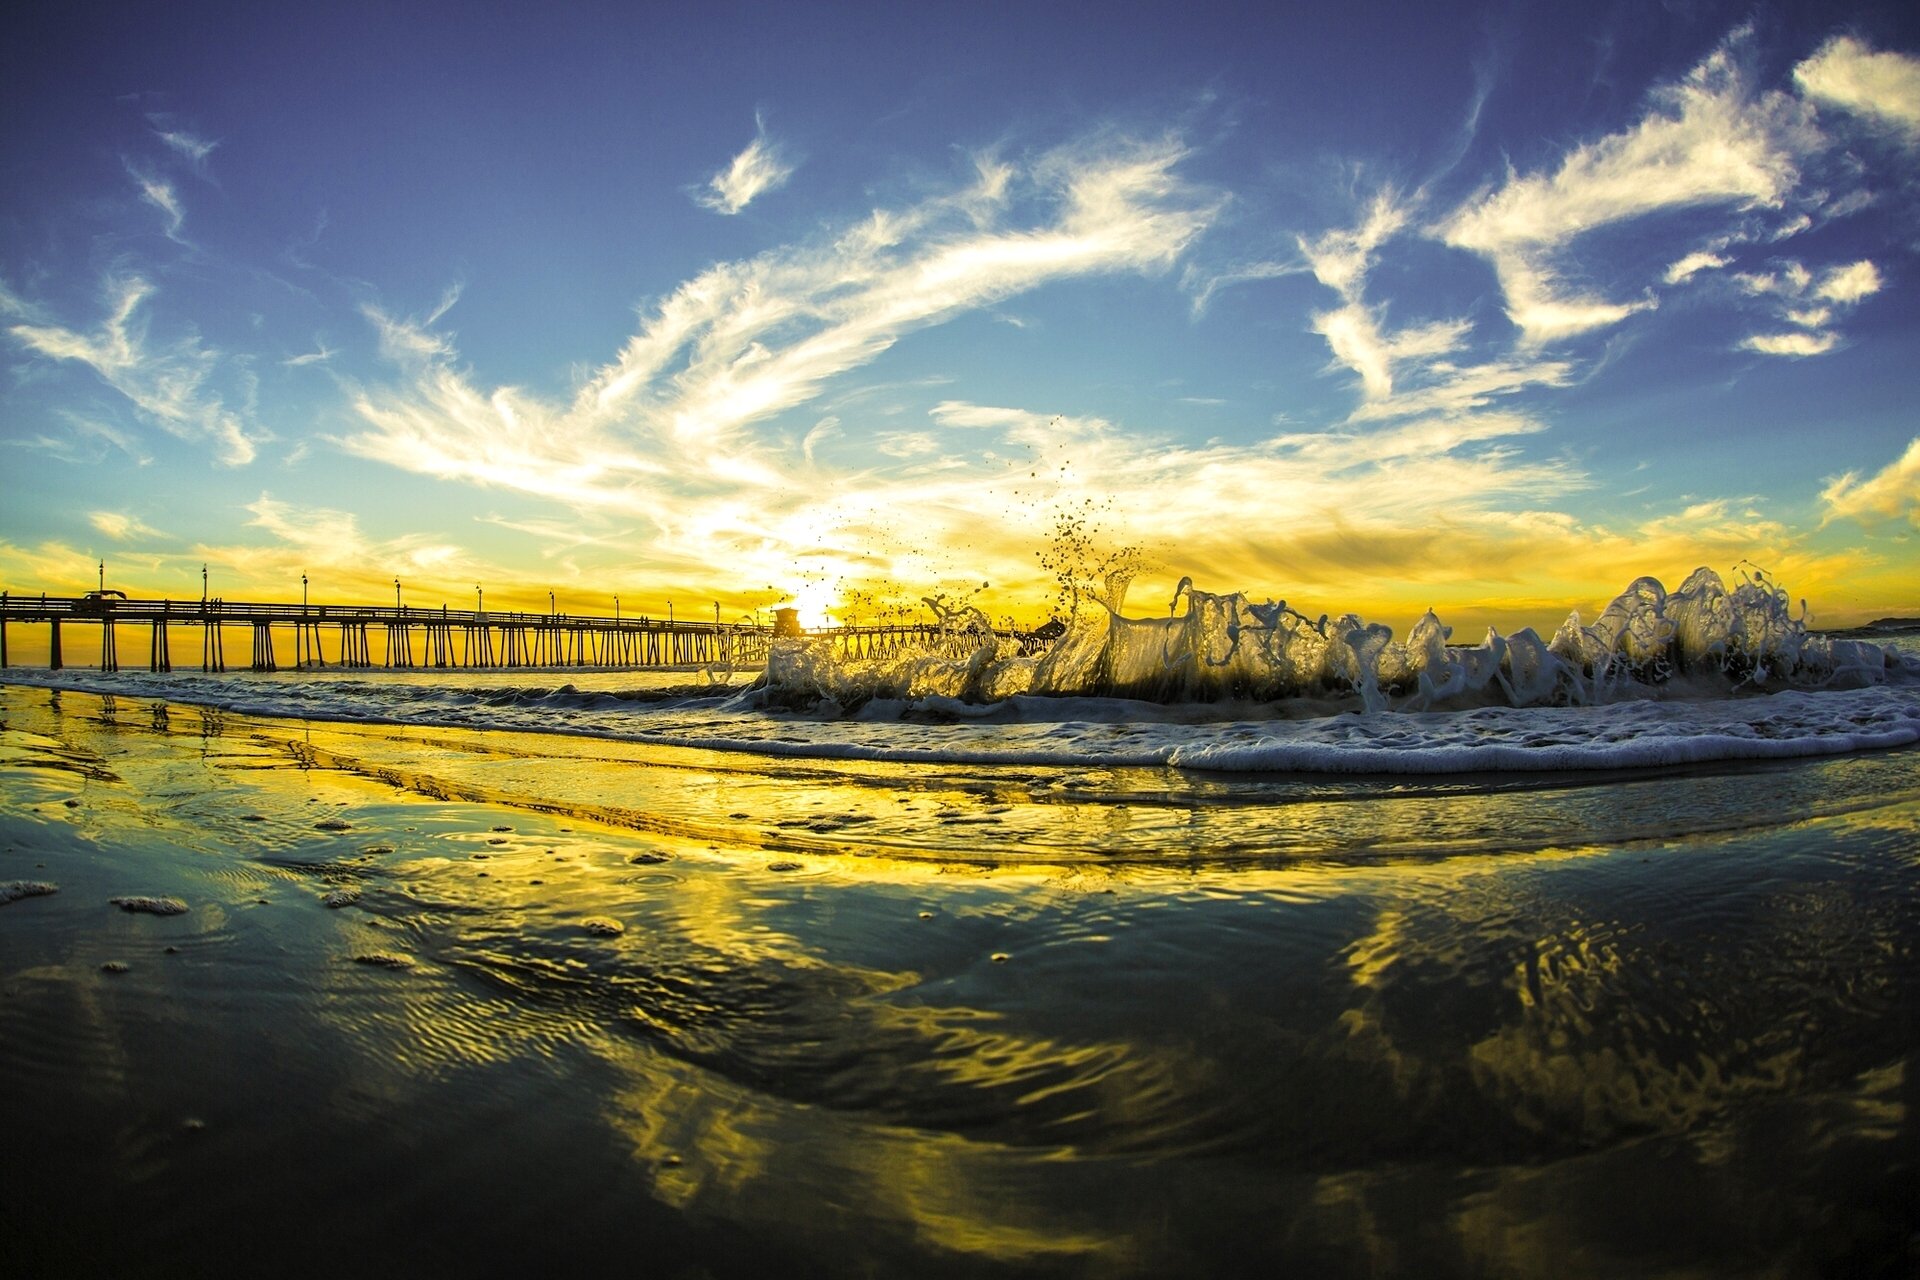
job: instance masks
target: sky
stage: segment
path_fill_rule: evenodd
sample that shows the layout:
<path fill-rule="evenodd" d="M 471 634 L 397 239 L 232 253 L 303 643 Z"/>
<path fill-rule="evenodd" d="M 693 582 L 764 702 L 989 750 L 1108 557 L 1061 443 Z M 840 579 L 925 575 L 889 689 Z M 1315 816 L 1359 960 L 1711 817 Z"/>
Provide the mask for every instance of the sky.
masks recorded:
<path fill-rule="evenodd" d="M 808 621 L 862 619 L 935 595 L 1029 623 L 1048 615 L 1062 528 L 1096 561 L 1135 563 L 1129 612 L 1161 613 L 1178 581 L 1405 625 L 1429 607 L 1457 626 L 1551 626 L 1650 573 L 1674 588 L 1695 566 L 1768 575 L 1830 626 L 1920 612 L 1920 18 L 1911 4 L 1669 4 L 443 5 L 29 5 L 0 51 L 0 588 L 198 598 L 290 600 L 379 601 L 529 609 L 731 618 L 793 600 Z"/>

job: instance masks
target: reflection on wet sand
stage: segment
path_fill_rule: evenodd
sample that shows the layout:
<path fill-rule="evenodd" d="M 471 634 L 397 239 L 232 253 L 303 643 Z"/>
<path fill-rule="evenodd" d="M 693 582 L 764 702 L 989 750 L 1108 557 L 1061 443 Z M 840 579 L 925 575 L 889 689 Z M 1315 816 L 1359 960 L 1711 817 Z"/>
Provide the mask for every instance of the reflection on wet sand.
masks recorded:
<path fill-rule="evenodd" d="M 1081 789 L 897 767 L 767 768 L 601 743 L 265 722 L 0 688 L 1 878 L 58 881 L 59 893 L 0 905 L 0 1084 L 49 1103 L 21 1121 L 0 1197 L 33 1210 L 12 1225 L 29 1259 L 56 1258 L 76 1230 L 179 1240 L 236 1207 L 235 1159 L 269 1171 L 319 1144 L 297 1172 L 269 1173 L 244 1211 L 262 1232 L 356 1211 L 369 1163 L 386 1169 L 408 1214 L 460 1225 L 433 1245 L 478 1262 L 529 1223 L 562 1221 L 585 1254 L 644 1245 L 714 1275 L 787 1264 L 830 1273 L 1218 1274 L 1255 1259 L 1324 1274 L 1892 1274 L 1912 1260 L 1914 990 L 1920 967 L 1920 810 L 1909 755 L 1589 787 L 1242 785 L 1124 771 Z M 125 915 L 107 904 L 123 893 L 173 894 L 191 906 L 177 918 Z M 1767 821 L 1727 826 L 1741 790 L 1777 797 Z M 1608 839 L 1552 839 L 1598 815 Z M 170 1188 L 164 1210 L 140 1207 L 155 1181 Z"/>

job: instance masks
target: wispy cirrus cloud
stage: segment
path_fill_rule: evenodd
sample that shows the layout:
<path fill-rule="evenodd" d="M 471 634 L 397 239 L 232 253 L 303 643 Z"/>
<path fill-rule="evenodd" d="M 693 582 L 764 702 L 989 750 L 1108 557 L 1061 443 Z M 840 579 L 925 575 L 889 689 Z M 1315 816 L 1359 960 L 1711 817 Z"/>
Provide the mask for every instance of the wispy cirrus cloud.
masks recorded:
<path fill-rule="evenodd" d="M 90 334 L 47 322 L 14 324 L 6 331 L 17 344 L 35 355 L 83 364 L 132 405 L 140 418 L 181 439 L 211 444 L 220 462 L 240 466 L 253 460 L 257 451 L 254 430 L 227 406 L 211 382 L 223 356 L 190 332 L 166 345 L 153 342 L 141 307 L 157 292 L 151 283 L 136 275 L 107 281 L 108 315 Z"/>
<path fill-rule="evenodd" d="M 1920 146 L 1920 59 L 1896 52 L 1877 51 L 1854 35 L 1838 35 L 1827 42 L 1814 55 L 1796 66 L 1793 79 L 1806 96 L 1825 106 L 1832 106 L 1888 129 L 1908 146 Z"/>
<path fill-rule="evenodd" d="M 157 123 L 154 127 L 155 134 L 176 154 L 187 161 L 198 172 L 204 172 L 206 162 L 211 154 L 220 144 L 218 140 L 203 139 L 183 129 L 161 127 Z"/>
<path fill-rule="evenodd" d="M 756 117 L 756 135 L 753 141 L 724 168 L 691 193 L 696 203 L 726 215 L 737 214 L 760 196 L 784 186 L 798 167 L 767 134 L 764 119 Z"/>
<path fill-rule="evenodd" d="M 1018 167 L 991 157 L 978 160 L 972 181 L 908 207 L 880 210 L 824 239 L 709 268 L 658 303 L 615 359 L 591 374 L 571 403 L 559 404 L 514 387 L 481 388 L 457 364 L 451 340 L 424 321 L 406 321 L 370 308 L 384 350 L 407 375 L 400 384 L 361 390 L 353 406 L 367 428 L 342 442 L 351 452 L 425 474 L 517 489 L 587 507 L 672 511 L 693 498 L 781 489 L 805 482 L 806 460 L 787 454 L 792 442 L 763 428 L 777 415 L 812 400 L 835 379 L 878 358 L 905 334 L 978 310 L 1055 280 L 1098 274 L 1164 271 L 1215 217 L 1221 197 L 1185 181 L 1175 172 L 1187 149 L 1176 137 L 1144 140 L 1102 135 L 1045 153 Z"/>
<path fill-rule="evenodd" d="M 164 179 L 129 164 L 128 172 L 140 192 L 143 201 L 160 212 L 165 222 L 165 234 L 170 239 L 182 244 L 181 233 L 185 215 L 176 188 Z"/>
<path fill-rule="evenodd" d="M 284 358 L 279 362 L 286 368 L 301 368 L 327 364 L 339 353 L 338 349 L 330 347 L 321 339 L 316 339 L 315 350 Z"/>
<path fill-rule="evenodd" d="M 1267 260 L 1240 264 L 1223 270 L 1204 270 L 1198 267 L 1189 267 L 1182 273 L 1182 286 L 1192 294 L 1191 311 L 1194 319 L 1204 314 L 1216 293 L 1237 285 L 1304 274 L 1311 269 L 1308 264 L 1297 260 Z"/>
<path fill-rule="evenodd" d="M 1828 481 L 1820 496 L 1826 508 L 1824 523 L 1845 519 L 1867 522 L 1902 519 L 1920 528 L 1920 437 L 1915 437 L 1899 457 L 1875 474 L 1865 477 L 1851 471 Z"/>
<path fill-rule="evenodd" d="M 1390 189 L 1377 193 L 1361 223 L 1355 228 L 1330 230 L 1315 238 L 1298 240 L 1301 256 L 1318 281 L 1340 295 L 1342 307 L 1312 315 L 1313 330 L 1326 338 L 1335 360 L 1359 374 L 1367 401 L 1385 400 L 1393 391 L 1393 365 L 1401 360 L 1437 358 L 1459 347 L 1470 325 L 1464 321 L 1442 321 L 1388 335 L 1381 327 L 1381 311 L 1364 301 L 1364 283 L 1380 247 L 1407 226 L 1411 211 Z"/>
<path fill-rule="evenodd" d="M 1393 331 L 1383 325 L 1384 308 L 1366 302 L 1366 282 L 1382 248 L 1409 226 L 1415 209 L 1389 190 L 1375 194 L 1354 227 L 1334 229 L 1299 239 L 1301 255 L 1320 282 L 1340 295 L 1341 307 L 1311 316 L 1312 328 L 1326 339 L 1335 362 L 1356 372 L 1361 378 L 1362 402 L 1349 416 L 1349 424 L 1419 416 L 1477 415 L 1495 401 L 1534 386 L 1564 386 L 1574 376 L 1571 363 L 1528 354 L 1461 364 L 1451 358 L 1469 342 L 1474 325 L 1466 318 L 1441 319 Z"/>
<path fill-rule="evenodd" d="M 36 450 L 66 462 L 94 464 L 104 460 L 112 450 L 119 450 L 141 467 L 153 463 L 152 455 L 134 434 L 94 416 L 63 407 L 55 412 L 66 427 L 65 435 L 55 435 L 38 432 L 7 438 L 5 444 Z"/>
<path fill-rule="evenodd" d="M 1541 345 L 1610 326 L 1657 304 L 1651 292 L 1628 299 L 1610 298 L 1580 287 L 1570 266 L 1570 254 L 1581 237 L 1598 228 L 1684 209 L 1719 206 L 1738 211 L 1779 209 L 1797 185 L 1801 160 L 1824 142 L 1806 105 L 1786 92 L 1758 90 L 1740 55 L 1748 33 L 1742 29 L 1677 83 L 1655 90 L 1650 111 L 1630 128 L 1573 149 L 1552 172 L 1509 173 L 1504 182 L 1465 203 L 1433 225 L 1432 233 L 1449 245 L 1481 255 L 1492 263 L 1506 300 L 1508 314 L 1528 344 Z"/>

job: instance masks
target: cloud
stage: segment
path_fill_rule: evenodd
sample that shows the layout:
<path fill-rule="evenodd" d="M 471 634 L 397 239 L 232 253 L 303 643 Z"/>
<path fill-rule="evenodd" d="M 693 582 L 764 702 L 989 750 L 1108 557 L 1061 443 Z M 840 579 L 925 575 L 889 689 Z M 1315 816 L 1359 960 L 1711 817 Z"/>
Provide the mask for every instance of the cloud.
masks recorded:
<path fill-rule="evenodd" d="M 837 416 L 827 415 L 818 420 L 803 438 L 801 445 L 803 457 L 808 464 L 814 463 L 816 450 L 825 442 L 841 434 L 841 421 Z"/>
<path fill-rule="evenodd" d="M 1454 415 L 1324 431 L 1295 431 L 1250 444 L 1196 447 L 1090 419 L 948 400 L 931 413 L 940 425 L 997 435 L 1008 453 L 1029 455 L 1010 480 L 993 478 L 983 466 L 961 474 L 925 477 L 911 495 L 916 531 L 938 545 L 964 547 L 983 576 L 1035 596 L 1043 591 L 1030 558 L 1048 537 L 1050 513 L 1084 499 L 1098 503 L 1111 541 L 1146 545 L 1171 573 L 1205 571 L 1215 586 L 1263 588 L 1280 581 L 1286 589 L 1347 595 L 1404 577 L 1413 563 L 1426 583 L 1488 574 L 1521 554 L 1527 539 L 1509 505 L 1585 488 L 1587 478 L 1564 461 L 1523 459 L 1513 442 L 1542 431 L 1544 424 L 1521 413 Z M 813 524 L 852 529 L 861 523 L 843 503 L 811 513 Z M 1473 566 L 1472 557 L 1496 546 L 1505 549 Z M 968 452 L 988 453 L 990 441 L 968 447 Z"/>
<path fill-rule="evenodd" d="M 134 516 L 122 512 L 96 511 L 89 513 L 89 522 L 104 535 L 116 541 L 124 542 L 133 539 L 150 539 L 164 537 L 160 532 Z"/>
<path fill-rule="evenodd" d="M 255 458 L 256 446 L 247 426 L 210 385 L 223 357 L 190 333 L 166 347 L 152 343 L 141 307 L 156 291 L 150 283 L 136 275 L 108 281 L 109 314 L 95 333 L 82 333 L 52 324 L 14 324 L 7 331 L 16 342 L 37 355 L 84 364 L 135 407 L 142 418 L 181 439 L 212 444 L 221 463 L 241 466 Z"/>
<path fill-rule="evenodd" d="M 1804 295 L 1812 282 L 1812 275 L 1803 264 L 1796 261 L 1788 261 L 1777 270 L 1764 273 L 1739 273 L 1734 276 L 1735 282 L 1746 292 L 1755 296 L 1771 295 L 1791 299 Z"/>
<path fill-rule="evenodd" d="M 316 350 L 283 359 L 280 363 L 285 367 L 296 368 L 328 363 L 338 353 L 337 349 L 327 347 L 323 340 L 316 339 Z"/>
<path fill-rule="evenodd" d="M 214 149 L 220 145 L 219 141 L 202 139 L 184 130 L 163 128 L 156 123 L 154 132 L 167 146 L 190 163 L 198 171 L 204 170 L 205 163 Z"/>
<path fill-rule="evenodd" d="M 129 166 L 129 174 L 140 189 L 142 200 L 161 212 L 166 221 L 165 235 L 170 239 L 180 242 L 180 233 L 184 220 L 184 212 L 175 190 L 171 184 L 162 179 Z"/>
<path fill-rule="evenodd" d="M 1828 481 L 1820 496 L 1827 509 L 1823 524 L 1842 518 L 1865 522 L 1881 519 L 1904 519 L 1920 528 L 1920 437 L 1916 437 L 1899 458 L 1873 476 L 1863 479 L 1853 471 Z"/>
<path fill-rule="evenodd" d="M 428 534 L 410 534 L 388 539 L 372 538 L 361 529 L 357 514 L 336 509 L 285 502 L 265 492 L 244 508 L 253 517 L 245 523 L 272 536 L 279 545 L 218 548 L 218 559 L 257 579 L 293 580 L 300 574 L 321 571 L 332 581 L 353 584 L 364 592 L 376 587 L 385 592 L 394 577 L 423 580 L 419 584 L 443 593 L 449 586 L 487 579 L 503 580 L 497 568 L 479 561 L 461 547 Z"/>
<path fill-rule="evenodd" d="M 1732 259 L 1724 255 L 1707 252 L 1693 252 L 1672 264 L 1663 275 L 1663 282 L 1669 285 L 1683 284 L 1702 271 L 1716 271 L 1729 265 Z"/>
<path fill-rule="evenodd" d="M 482 389 L 457 365 L 452 340 L 423 323 L 367 308 L 385 353 L 405 375 L 398 384 L 360 390 L 353 407 L 366 428 L 342 442 L 353 453 L 426 474 L 531 492 L 580 506 L 655 510 L 671 524 L 698 502 L 734 492 L 769 493 L 809 482 L 805 460 L 772 454 L 792 447 L 791 437 L 764 429 L 775 416 L 815 399 L 831 381 L 878 358 L 905 334 L 996 304 L 1055 280 L 1091 275 L 1164 271 L 1213 220 L 1221 200 L 1176 175 L 1187 149 L 1175 138 L 1142 140 L 1103 134 L 1038 156 L 1018 169 L 976 162 L 973 181 L 905 208 L 879 209 L 834 235 L 707 269 L 657 304 L 615 359 L 591 374 L 571 403 L 557 404 L 514 387 Z"/>
<path fill-rule="evenodd" d="M 140 466 L 150 465 L 154 459 L 134 435 L 117 426 L 65 408 L 54 410 L 69 430 L 66 435 L 57 437 L 43 433 L 9 438 L 4 441 L 6 445 L 39 450 L 68 463 L 97 464 L 107 457 L 110 450 L 119 450 Z"/>
<path fill-rule="evenodd" d="M 1808 357 L 1823 354 L 1833 349 L 1838 344 L 1838 336 L 1829 332 L 1790 332 L 1773 334 L 1755 334 L 1743 340 L 1740 347 L 1763 354 L 1794 357 Z"/>
<path fill-rule="evenodd" d="M 1920 146 L 1920 59 L 1894 52 L 1877 52 L 1853 35 L 1834 36 L 1812 56 L 1795 67 L 1794 80 L 1804 94 L 1822 104 L 1833 106 L 1892 130 L 1907 146 Z"/>
<path fill-rule="evenodd" d="M 1784 92 L 1755 92 L 1736 54 L 1747 33 L 1740 30 L 1679 82 L 1655 91 L 1652 109 L 1631 128 L 1573 149 L 1551 173 L 1509 174 L 1503 184 L 1471 199 L 1435 225 L 1431 232 L 1449 245 L 1485 256 L 1493 266 L 1506 298 L 1508 315 L 1530 345 L 1552 342 L 1611 325 L 1657 304 L 1651 293 L 1625 301 L 1587 293 L 1569 279 L 1568 257 L 1581 237 L 1597 229 L 1668 212 L 1708 206 L 1728 206 L 1744 210 L 1779 207 L 1798 183 L 1798 162 L 1823 142 L 1805 107 Z"/>
<path fill-rule="evenodd" d="M 581 547 L 599 547 L 622 549 L 631 545 L 636 530 L 632 525 L 615 529 L 594 529 L 589 531 L 579 519 L 532 519 L 512 520 L 491 514 L 480 518 L 481 522 L 532 537 L 541 543 L 539 553 L 542 559 L 552 560 Z"/>
<path fill-rule="evenodd" d="M 1828 327 L 1839 314 L 1883 289 L 1883 280 L 1875 264 L 1868 259 L 1830 268 L 1817 276 L 1803 264 L 1792 259 L 1765 273 L 1737 273 L 1731 278 L 1748 295 L 1773 299 L 1778 316 L 1805 332 L 1765 333 L 1749 336 L 1740 347 L 1764 354 L 1797 357 L 1820 355 L 1836 348 L 1841 338 Z"/>
<path fill-rule="evenodd" d="M 1206 271 L 1194 266 L 1187 267 L 1182 276 L 1182 287 L 1192 294 L 1191 313 L 1196 318 L 1204 314 L 1213 296 L 1223 289 L 1241 284 L 1279 278 L 1306 273 L 1311 268 L 1303 262 L 1274 260 L 1247 263 L 1220 271 Z"/>
<path fill-rule="evenodd" d="M 1883 286 L 1882 277 L 1873 262 L 1862 260 L 1830 271 L 1824 275 L 1814 292 L 1817 297 L 1845 304 L 1853 304 L 1880 291 Z"/>
<path fill-rule="evenodd" d="M 756 117 L 756 138 L 722 170 L 714 175 L 704 187 L 696 189 L 691 193 L 696 203 L 726 215 L 736 214 L 761 195 L 784 186 L 797 167 L 785 159 L 780 148 L 768 138 L 763 120 Z"/>
<path fill-rule="evenodd" d="M 1411 211 L 1390 189 L 1377 193 L 1357 228 L 1329 230 L 1314 238 L 1299 237 L 1298 246 L 1303 260 L 1316 279 L 1339 294 L 1344 304 L 1335 310 L 1315 313 L 1310 319 L 1314 331 L 1325 337 L 1336 362 L 1359 373 L 1366 401 L 1378 404 L 1394 394 L 1394 365 L 1408 362 L 1425 363 L 1456 350 L 1465 340 L 1472 324 L 1465 320 L 1439 321 L 1389 334 L 1382 327 L 1382 310 L 1364 302 L 1365 282 L 1381 246 L 1407 226 Z"/>

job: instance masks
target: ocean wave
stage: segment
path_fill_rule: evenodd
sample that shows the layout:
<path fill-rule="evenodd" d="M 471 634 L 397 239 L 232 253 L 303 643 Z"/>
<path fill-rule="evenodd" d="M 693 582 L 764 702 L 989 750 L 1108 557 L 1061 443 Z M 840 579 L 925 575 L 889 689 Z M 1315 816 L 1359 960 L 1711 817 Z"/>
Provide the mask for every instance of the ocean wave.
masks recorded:
<path fill-rule="evenodd" d="M 515 732 L 560 733 L 772 758 L 1081 769 L 1159 768 L 1226 773 L 1433 775 L 1452 773 L 1610 771 L 1822 756 L 1920 743 L 1920 657 L 1898 638 L 1883 644 L 1810 631 L 1778 587 L 1756 573 L 1731 590 L 1705 569 L 1670 594 L 1651 578 L 1638 579 L 1590 625 L 1574 615 L 1546 642 L 1530 629 L 1461 647 L 1430 613 L 1402 640 L 1354 615 L 1310 620 L 1279 603 L 1179 588 L 1186 613 L 1160 621 L 1109 613 L 1068 628 L 1044 652 L 1032 656 L 973 616 L 955 614 L 925 648 L 880 658 L 851 657 L 823 638 L 778 642 L 762 677 L 743 688 L 689 682 L 685 673 L 569 672 L 563 684 L 542 683 L 530 672 L 183 674 L 7 671 L 8 681 L 198 704 L 254 716 Z"/>
<path fill-rule="evenodd" d="M 1247 702 L 1323 710 L 1422 711 L 1477 706 L 1566 706 L 1670 696 L 1712 697 L 1781 690 L 1920 683 L 1920 662 L 1892 647 L 1811 631 L 1784 589 L 1758 571 L 1746 573 L 1731 591 L 1717 573 L 1701 567 L 1671 594 L 1654 577 L 1637 578 L 1588 625 L 1575 611 L 1548 641 L 1530 627 L 1505 636 L 1491 629 L 1478 645 L 1455 645 L 1451 629 L 1429 610 L 1400 642 L 1389 627 L 1349 614 L 1310 619 L 1278 600 L 1256 601 L 1243 593 L 1211 594 L 1182 579 L 1167 619 L 1127 617 L 1112 609 L 1074 619 L 1041 655 L 1028 654 L 1019 640 L 996 633 L 976 611 L 943 612 L 944 636 L 930 647 L 876 659 L 849 658 L 828 641 L 799 639 L 774 644 L 757 695 L 762 707 L 858 709 L 874 699 L 914 702 L 935 698 L 991 704 L 1019 695 L 1115 697 L 1160 704 Z"/>

